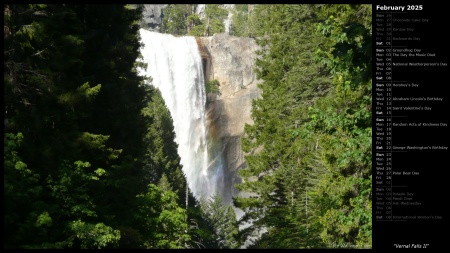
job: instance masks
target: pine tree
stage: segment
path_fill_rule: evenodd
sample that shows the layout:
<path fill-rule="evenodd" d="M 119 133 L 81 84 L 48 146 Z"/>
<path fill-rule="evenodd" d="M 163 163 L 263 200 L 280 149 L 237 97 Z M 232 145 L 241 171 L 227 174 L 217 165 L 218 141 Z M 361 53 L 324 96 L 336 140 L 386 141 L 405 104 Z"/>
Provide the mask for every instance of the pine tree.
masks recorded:
<path fill-rule="evenodd" d="M 313 146 L 311 140 L 303 142 L 301 149 L 296 146 L 299 129 L 308 119 L 308 108 L 314 105 L 315 101 L 330 90 L 331 84 L 326 71 L 314 61 L 314 50 L 318 44 L 324 43 L 324 38 L 316 32 L 315 25 L 320 21 L 316 18 L 314 5 L 261 5 L 255 7 L 255 13 L 260 14 L 259 23 L 255 23 L 258 33 L 268 35 L 257 40 L 262 49 L 259 53 L 261 57 L 257 60 L 257 76 L 264 81 L 259 86 L 262 91 L 262 97 L 252 102 L 252 113 L 253 125 L 245 125 L 245 135 L 242 141 L 248 167 L 240 172 L 244 182 L 235 186 L 241 191 L 241 195 L 234 199 L 234 203 L 246 213 L 241 221 L 250 223 L 247 239 L 256 233 L 264 233 L 260 241 L 255 242 L 254 247 L 292 248 L 312 246 L 316 240 L 305 240 L 307 232 L 307 220 L 305 216 L 306 205 L 302 204 L 310 186 L 309 178 L 314 177 L 314 172 L 305 163 L 303 159 Z M 266 26 L 268 19 L 272 25 Z M 244 197 L 246 193 L 251 197 Z"/>
<path fill-rule="evenodd" d="M 164 168 L 152 168 L 155 172 L 165 173 L 175 191 L 184 193 L 185 180 L 178 165 L 179 159 L 174 151 L 173 134 L 170 127 L 165 131 L 160 129 L 172 123 L 164 114 L 162 120 L 154 114 L 147 117 L 141 113 L 154 94 L 143 86 L 143 80 L 136 72 L 136 60 L 139 56 L 140 45 L 137 25 L 141 15 L 140 7 L 135 8 L 125 5 L 53 4 L 49 5 L 23 4 L 6 4 L 5 8 L 5 117 L 5 179 L 5 203 L 9 204 L 5 211 L 5 248 L 137 248 L 145 246 L 144 239 L 148 228 L 140 228 L 141 220 L 134 217 L 141 208 L 142 197 L 148 192 L 149 176 L 144 167 L 148 161 L 143 156 L 149 146 L 144 137 L 147 129 L 159 129 L 163 142 L 150 153 L 162 151 L 159 158 L 152 162 Z M 156 187 L 149 193 L 159 197 L 158 201 L 146 204 L 165 206 L 155 213 L 157 228 L 152 235 L 158 247 L 184 247 L 188 240 L 185 210 L 178 205 L 175 193 L 170 190 L 161 198 L 161 190 Z"/>
<path fill-rule="evenodd" d="M 212 227 L 214 232 L 213 239 L 217 244 L 217 247 L 221 249 L 233 248 L 237 248 L 240 246 L 240 242 L 237 239 L 237 235 L 239 230 L 234 210 L 232 206 L 227 206 L 223 204 L 223 200 L 220 194 L 216 194 L 207 199 L 200 199 L 200 205 L 202 213 L 206 220 Z"/>
<path fill-rule="evenodd" d="M 371 92 L 372 83 L 371 78 L 371 5 L 338 5 L 329 7 L 323 7 L 325 13 L 329 15 L 327 20 L 319 28 L 321 32 L 330 38 L 332 43 L 331 49 L 318 49 L 318 60 L 324 63 L 333 74 L 336 91 L 334 97 L 324 98 L 312 113 L 313 120 L 309 128 L 321 137 L 320 145 L 322 155 L 321 159 L 327 170 L 322 176 L 315 193 L 320 211 L 320 224 L 324 227 L 321 236 L 324 242 L 331 247 L 335 244 L 350 244 L 362 247 L 371 247 L 372 236 L 372 203 L 371 199 L 372 179 L 372 161 Z"/>

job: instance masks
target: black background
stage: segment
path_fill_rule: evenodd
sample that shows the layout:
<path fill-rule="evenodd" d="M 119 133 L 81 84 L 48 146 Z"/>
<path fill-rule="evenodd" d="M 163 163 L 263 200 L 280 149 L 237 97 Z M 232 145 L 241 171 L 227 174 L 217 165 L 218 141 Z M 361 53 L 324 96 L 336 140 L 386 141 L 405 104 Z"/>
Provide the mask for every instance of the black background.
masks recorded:
<path fill-rule="evenodd" d="M 380 250 L 395 249 L 397 244 L 420 246 L 429 249 L 445 249 L 447 245 L 448 223 L 448 195 L 450 183 L 448 173 L 449 168 L 449 150 L 408 150 L 408 152 L 392 152 L 392 171 L 418 171 L 420 176 L 399 176 L 392 179 L 393 185 L 407 185 L 408 191 L 414 193 L 414 200 L 422 203 L 421 207 L 393 206 L 393 215 L 441 215 L 443 220 L 376 221 L 375 216 L 375 200 L 373 200 L 373 250 Z M 436 57 L 392 57 L 394 62 L 443 62 L 449 64 L 448 42 L 445 38 L 449 32 L 448 25 L 449 14 L 444 5 L 431 4 L 427 1 L 419 2 L 405 2 L 391 1 L 382 3 L 372 3 L 373 13 L 373 57 L 375 61 L 376 13 L 386 13 L 386 11 L 376 11 L 376 5 L 398 6 L 417 5 L 423 5 L 423 10 L 409 11 L 405 14 L 394 15 L 394 18 L 424 18 L 429 19 L 429 23 L 392 23 L 394 27 L 412 27 L 416 30 L 411 33 L 393 32 L 393 37 L 408 37 L 412 34 L 421 41 L 393 41 L 393 45 L 405 45 L 409 48 L 419 48 L 424 53 L 436 53 Z M 443 122 L 448 124 L 450 112 L 448 104 L 450 86 L 449 67 L 392 67 L 392 81 L 398 80 L 419 83 L 419 88 L 393 88 L 393 97 L 444 97 L 443 102 L 405 102 L 393 101 L 393 106 L 432 106 L 432 111 L 393 111 L 393 116 L 408 116 L 401 118 L 393 118 L 393 122 L 435 123 Z M 397 146 L 449 146 L 448 136 L 449 127 L 392 127 L 392 145 Z M 373 114 L 373 153 L 375 153 L 375 114 Z M 375 194 L 375 175 L 372 189 Z M 372 73 L 376 72 L 374 63 Z M 377 82 L 374 76 L 373 85 Z M 375 95 L 373 99 L 375 104 Z"/>

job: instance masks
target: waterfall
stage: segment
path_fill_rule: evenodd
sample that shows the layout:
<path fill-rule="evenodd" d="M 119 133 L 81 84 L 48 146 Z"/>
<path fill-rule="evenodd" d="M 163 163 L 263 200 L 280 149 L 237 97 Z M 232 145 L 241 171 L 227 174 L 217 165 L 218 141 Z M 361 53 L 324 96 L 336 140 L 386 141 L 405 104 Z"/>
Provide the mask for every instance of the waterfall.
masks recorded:
<path fill-rule="evenodd" d="M 188 185 L 195 197 L 199 198 L 202 196 L 207 198 L 217 192 L 222 192 L 223 184 L 223 169 L 214 159 L 209 157 L 205 111 L 206 96 L 202 63 L 197 43 L 194 37 L 187 36 L 177 37 L 167 34 L 156 33 L 141 29 L 140 34 L 143 45 L 141 52 L 144 61 L 147 65 L 147 69 L 139 69 L 139 75 L 150 76 L 152 80 L 152 85 L 159 89 L 172 117 L 176 136 L 175 141 L 178 145 L 178 153 L 181 159 L 184 173 L 187 179 Z"/>

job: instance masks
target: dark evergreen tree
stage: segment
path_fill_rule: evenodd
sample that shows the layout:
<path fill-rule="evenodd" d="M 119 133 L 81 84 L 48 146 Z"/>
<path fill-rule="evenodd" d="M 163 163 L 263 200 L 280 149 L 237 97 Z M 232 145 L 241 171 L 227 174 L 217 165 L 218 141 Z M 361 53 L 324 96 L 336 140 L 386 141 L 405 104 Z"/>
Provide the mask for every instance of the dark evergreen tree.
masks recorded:
<path fill-rule="evenodd" d="M 319 21 L 315 13 L 315 6 L 307 5 L 257 5 L 254 10 L 261 20 L 271 19 L 271 25 L 266 27 L 260 23 L 259 34 L 268 35 L 258 40 L 258 44 L 262 47 L 261 58 L 257 60 L 257 76 L 265 82 L 259 85 L 262 91 L 262 97 L 253 102 L 252 113 L 254 124 L 245 126 L 245 136 L 242 140 L 248 166 L 249 167 L 239 172 L 245 181 L 237 186 L 243 196 L 235 198 L 235 205 L 245 211 L 242 221 L 251 223 L 247 238 L 264 232 L 263 240 L 268 240 L 259 247 L 273 247 L 288 248 L 309 247 L 316 241 L 313 234 L 307 234 L 306 220 L 304 215 L 306 207 L 302 201 L 307 193 L 308 179 L 314 172 L 305 165 L 302 159 L 311 146 L 307 141 L 302 148 L 293 148 L 296 138 L 296 130 L 308 120 L 308 108 L 314 105 L 315 101 L 330 90 L 331 82 L 325 69 L 314 62 L 314 51 L 318 45 L 325 42 L 323 37 L 316 33 L 316 25 Z M 244 197 L 246 192 L 252 197 Z M 298 240 L 300 233 L 303 240 Z M 272 246 L 266 245 L 273 242 Z"/>
<path fill-rule="evenodd" d="M 167 134 L 162 128 L 172 123 L 165 113 L 162 121 L 158 114 L 145 115 L 146 106 L 152 101 L 162 108 L 162 102 L 152 90 L 143 85 L 143 78 L 137 75 L 136 67 L 140 46 L 137 24 L 141 17 L 141 8 L 124 5 L 53 4 L 46 5 L 23 4 L 5 4 L 5 16 L 4 78 L 5 104 L 5 203 L 9 204 L 5 211 L 5 248 L 133 248 L 150 247 L 146 243 L 151 242 L 160 248 L 185 247 L 189 240 L 184 201 L 179 201 L 174 192 L 161 186 L 164 190 L 154 185 L 148 188 L 149 183 L 158 183 L 163 172 L 167 174 L 174 190 L 184 197 L 185 181 L 181 172 L 171 129 L 167 127 Z M 137 215 L 145 210 L 154 210 L 156 229 L 152 230 L 142 226 L 148 219 Z M 145 135 L 164 138 L 157 146 L 151 146 Z M 159 153 L 158 158 L 150 161 L 145 158 L 148 148 L 155 148 L 150 153 Z M 156 172 L 147 172 L 149 162 L 158 167 L 150 168 Z M 152 180 L 148 175 L 159 175 Z M 148 133 L 152 128 L 160 131 Z M 149 241 L 153 237 L 158 241 Z"/>
<path fill-rule="evenodd" d="M 233 207 L 230 205 L 224 205 L 223 200 L 220 194 L 217 193 L 208 199 L 200 199 L 200 206 L 203 216 L 211 227 L 214 232 L 212 238 L 216 244 L 216 248 L 222 249 L 237 248 L 240 246 L 237 235 L 239 230 L 238 225 Z"/>
<path fill-rule="evenodd" d="M 234 201 L 235 205 L 246 212 L 240 222 L 249 224 L 248 228 L 240 232 L 244 239 L 253 241 L 253 248 L 306 248 L 329 247 L 344 243 L 370 247 L 371 233 L 371 106 L 371 29 L 370 5 L 256 5 L 252 28 L 259 37 L 258 43 L 262 48 L 260 57 L 257 61 L 257 75 L 263 82 L 260 86 L 263 96 L 253 102 L 252 111 L 253 124 L 245 126 L 245 135 L 242 141 L 248 167 L 240 172 L 244 180 L 236 186 L 242 192 Z"/>

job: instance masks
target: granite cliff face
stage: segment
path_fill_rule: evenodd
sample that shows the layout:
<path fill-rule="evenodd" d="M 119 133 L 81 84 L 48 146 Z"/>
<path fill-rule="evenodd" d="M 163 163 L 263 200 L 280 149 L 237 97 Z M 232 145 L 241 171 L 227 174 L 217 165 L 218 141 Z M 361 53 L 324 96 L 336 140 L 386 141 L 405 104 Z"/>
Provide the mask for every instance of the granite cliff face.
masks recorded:
<path fill-rule="evenodd" d="M 224 161 L 224 184 L 227 190 L 224 194 L 225 201 L 231 201 L 231 196 L 235 196 L 237 192 L 232 185 L 240 181 L 237 171 L 246 166 L 240 140 L 244 133 L 244 127 L 246 123 L 252 123 L 251 114 L 251 110 L 252 100 L 256 98 L 260 95 L 260 91 L 257 87 L 258 81 L 254 72 L 256 56 L 256 51 L 258 47 L 254 39 L 231 36 L 227 34 L 217 34 L 210 37 L 203 37 L 198 39 L 200 51 L 203 58 L 209 57 L 209 59 L 204 59 L 204 64 L 206 80 L 218 80 L 220 84 L 220 94 L 208 94 L 207 112 L 209 128 L 214 139 L 218 140 L 216 150 L 221 153 Z"/>
<path fill-rule="evenodd" d="M 141 22 L 141 27 L 143 27 L 151 31 L 159 32 L 162 23 L 163 15 L 163 9 L 167 7 L 169 5 L 167 4 L 144 4 L 143 16 Z"/>

